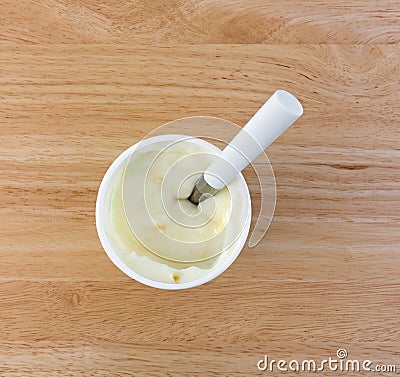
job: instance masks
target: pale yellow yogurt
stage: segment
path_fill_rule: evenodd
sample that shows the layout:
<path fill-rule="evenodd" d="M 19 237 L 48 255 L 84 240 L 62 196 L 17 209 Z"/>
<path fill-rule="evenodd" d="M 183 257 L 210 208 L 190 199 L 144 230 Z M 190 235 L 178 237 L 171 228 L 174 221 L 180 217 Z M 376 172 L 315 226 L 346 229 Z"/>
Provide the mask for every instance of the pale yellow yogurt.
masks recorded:
<path fill-rule="evenodd" d="M 109 196 L 109 235 L 115 245 L 115 249 L 126 265 L 139 274 L 154 281 L 177 284 L 196 280 L 206 275 L 216 266 L 228 257 L 236 243 L 245 222 L 242 215 L 240 192 L 236 179 L 213 198 L 207 199 L 198 206 L 193 205 L 187 199 L 199 174 L 210 164 L 214 157 L 208 149 L 189 141 L 181 141 L 172 145 L 162 142 L 156 143 L 134 153 L 115 176 Z"/>

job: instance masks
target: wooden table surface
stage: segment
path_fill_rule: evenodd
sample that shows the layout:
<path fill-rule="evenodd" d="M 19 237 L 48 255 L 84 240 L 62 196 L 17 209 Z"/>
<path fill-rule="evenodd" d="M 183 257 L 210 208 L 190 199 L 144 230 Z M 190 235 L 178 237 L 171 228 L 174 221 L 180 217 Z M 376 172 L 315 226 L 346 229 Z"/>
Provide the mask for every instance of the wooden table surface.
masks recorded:
<path fill-rule="evenodd" d="M 399 373 L 400 337 L 400 10 L 400 1 L 238 1 L 150 0 L 128 1 L 7 0 L 0 2 L 0 215 L 0 295 L 1 305 L 0 376 L 238 376 L 273 375 L 257 370 L 257 361 L 265 355 L 275 359 L 322 359 L 335 356 L 339 347 L 347 350 L 350 358 L 397 365 Z M 243 125 L 276 88 L 284 88 L 296 94 L 304 105 L 304 116 L 267 151 L 277 178 L 277 206 L 274 220 L 263 242 L 253 249 L 245 248 L 231 268 L 211 283 L 190 290 L 173 292 L 151 289 L 128 278 L 109 261 L 97 237 L 94 212 L 97 191 L 104 172 L 117 155 L 163 123 L 185 116 L 203 115 L 218 116 Z M 305 373 L 278 372 L 274 375 L 309 375 Z M 325 370 L 314 375 L 339 375 Z M 256 181 L 247 173 L 251 190 Z"/>

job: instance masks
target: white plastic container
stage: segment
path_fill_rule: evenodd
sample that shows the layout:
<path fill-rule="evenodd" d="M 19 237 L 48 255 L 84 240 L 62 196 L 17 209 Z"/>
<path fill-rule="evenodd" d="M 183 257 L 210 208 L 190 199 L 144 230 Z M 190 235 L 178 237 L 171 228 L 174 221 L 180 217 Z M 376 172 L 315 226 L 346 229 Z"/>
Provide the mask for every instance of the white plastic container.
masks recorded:
<path fill-rule="evenodd" d="M 98 234 L 103 247 L 111 260 L 119 269 L 132 278 L 146 285 L 157 288 L 172 290 L 191 288 L 205 283 L 215 278 L 227 269 L 239 255 L 246 241 L 249 231 L 251 219 L 251 201 L 249 191 L 244 177 L 239 173 L 237 177 L 241 194 L 240 196 L 243 201 L 241 204 L 245 210 L 246 218 L 244 226 L 240 234 L 227 258 L 220 256 L 221 260 L 214 266 L 209 269 L 207 274 L 196 280 L 182 283 L 165 283 L 151 280 L 141 275 L 136 271 L 132 270 L 123 260 L 113 245 L 112 238 L 113 236 L 107 228 L 107 217 L 110 213 L 107 205 L 112 185 L 116 177 L 124 167 L 126 162 L 137 147 L 141 148 L 162 141 L 175 141 L 187 137 L 183 135 L 161 135 L 143 140 L 124 151 L 111 165 L 105 175 L 101 183 L 98 193 L 96 205 L 96 225 Z M 199 144 L 214 153 L 220 153 L 220 150 L 214 145 L 204 140 L 196 138 L 190 138 L 190 141 Z"/>

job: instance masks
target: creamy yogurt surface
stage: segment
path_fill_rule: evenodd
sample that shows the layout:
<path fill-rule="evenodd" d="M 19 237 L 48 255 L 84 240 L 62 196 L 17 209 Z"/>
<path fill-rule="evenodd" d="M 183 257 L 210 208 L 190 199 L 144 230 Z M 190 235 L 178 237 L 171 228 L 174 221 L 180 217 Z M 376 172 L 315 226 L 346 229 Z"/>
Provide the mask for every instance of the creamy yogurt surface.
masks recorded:
<path fill-rule="evenodd" d="M 225 260 L 231 253 L 246 221 L 243 215 L 247 212 L 242 208 L 241 193 L 236 179 L 213 197 L 202 202 L 197 206 L 186 199 L 190 194 L 198 177 L 216 156 L 209 149 L 188 140 L 174 142 L 158 142 L 137 150 L 123 165 L 115 177 L 108 196 L 108 229 L 116 250 L 127 266 L 139 274 L 152 280 L 168 283 L 182 283 L 196 280 L 206 275 L 217 265 Z"/>

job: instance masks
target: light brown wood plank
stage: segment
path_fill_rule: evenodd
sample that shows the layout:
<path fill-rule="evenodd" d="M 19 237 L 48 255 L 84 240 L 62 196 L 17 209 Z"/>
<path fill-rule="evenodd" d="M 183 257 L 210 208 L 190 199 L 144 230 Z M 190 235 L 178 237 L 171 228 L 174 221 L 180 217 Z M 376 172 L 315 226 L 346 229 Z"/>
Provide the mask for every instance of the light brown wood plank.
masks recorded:
<path fill-rule="evenodd" d="M 24 342 L 4 342 L 0 345 L 2 365 L 8 376 L 21 376 L 14 372 L 14 365 L 18 364 L 25 375 L 45 376 L 54 375 L 69 375 L 86 377 L 133 376 L 156 376 L 165 375 L 165 366 L 169 366 L 169 375 L 180 376 L 217 376 L 221 375 L 218 371 L 223 370 L 231 376 L 256 375 L 264 375 L 269 374 L 256 371 L 256 362 L 263 356 L 263 349 L 249 344 L 246 348 L 223 344 L 204 347 L 191 343 L 184 346 L 180 343 L 174 344 L 175 350 L 171 351 L 169 342 L 147 342 L 127 343 L 123 344 L 111 341 L 100 347 L 94 345 L 89 341 L 81 343 L 77 342 L 61 342 L 39 341 L 34 343 Z M 279 342 L 268 342 L 270 349 L 279 350 L 279 354 L 287 359 L 296 358 L 300 359 L 313 357 L 317 360 L 322 360 L 321 354 L 334 357 L 337 348 L 335 343 L 327 342 Z M 374 359 L 377 363 L 390 362 L 386 359 L 378 360 L 374 358 L 374 350 L 368 343 L 356 342 L 351 350 L 352 354 L 364 359 Z M 379 345 L 387 354 L 396 357 L 396 343 L 389 345 Z M 27 353 L 32 355 L 32 363 L 29 367 L 20 362 Z M 307 373 L 284 373 L 291 376 L 298 375 L 307 377 Z M 356 375 L 367 375 L 372 373 L 360 373 Z M 179 371 L 175 369 L 178 364 L 180 367 Z M 273 357 L 273 353 L 268 356 Z"/>
<path fill-rule="evenodd" d="M 244 43 L 397 43 L 400 39 L 399 10 L 399 1 L 339 1 L 317 0 L 307 1 L 295 0 L 275 1 L 251 0 L 209 0 L 205 1 L 183 0 L 141 1 L 91 0 L 70 1 L 66 0 L 20 0 L 17 8 L 14 0 L 5 0 L 0 3 L 0 11 L 3 20 L 0 25 L 0 39 L 7 42 L 24 43 L 120 43 L 124 44 L 137 43 Z"/>
<path fill-rule="evenodd" d="M 10 313 L 6 306 L 12 309 L 12 319 L 3 330 L 2 340 L 13 341 L 57 340 L 80 341 L 90 340 L 95 341 L 135 342 L 142 341 L 185 342 L 194 340 L 198 343 L 231 342 L 244 346 L 247 342 L 266 345 L 265 339 L 272 341 L 300 341 L 306 337 L 320 341 L 330 341 L 351 346 L 352 342 L 398 342 L 398 319 L 392 314 L 399 310 L 398 291 L 398 282 L 378 283 L 371 281 L 335 282 L 334 279 L 325 282 L 277 281 L 241 279 L 234 267 L 213 283 L 194 290 L 183 292 L 163 292 L 162 297 L 158 291 L 125 281 L 108 282 L 44 282 L 18 281 L 0 282 L 0 289 L 4 307 L 0 315 L 2 323 L 9 318 Z M 225 296 L 225 300 L 221 299 L 221 293 Z M 268 272 L 264 266 L 264 274 Z M 196 317 L 196 325 L 192 324 Z"/>
<path fill-rule="evenodd" d="M 12 137 L 36 152 L 35 138 L 47 137 L 49 143 L 57 143 L 66 154 L 76 146 L 98 144 L 97 136 L 103 136 L 105 145 L 125 140 L 121 149 L 134 143 L 155 127 L 180 117 L 199 115 L 218 116 L 243 125 L 276 88 L 283 87 L 298 95 L 307 111 L 299 123 L 279 140 L 280 145 L 295 145 L 299 147 L 338 148 L 330 151 L 337 154 L 343 153 L 343 148 L 352 147 L 355 152 L 352 159 L 365 152 L 366 159 L 373 149 L 382 156 L 385 152 L 393 159 L 399 156 L 398 144 L 400 136 L 396 122 L 400 114 L 398 107 L 398 84 L 400 77 L 398 62 L 400 51 L 399 46 L 265 46 L 262 51 L 255 51 L 255 46 L 151 47 L 72 46 L 22 47 L 10 45 L 0 48 L 0 63 L 3 69 L 0 109 L 8 127 L 2 128 L 2 138 Z M 23 159 L 30 152 L 21 150 L 19 156 Z M 69 137 L 68 148 L 63 144 L 65 135 Z M 103 152 L 103 148 L 98 155 L 92 156 L 94 162 Z M 45 158 L 42 151 L 34 158 Z"/>

